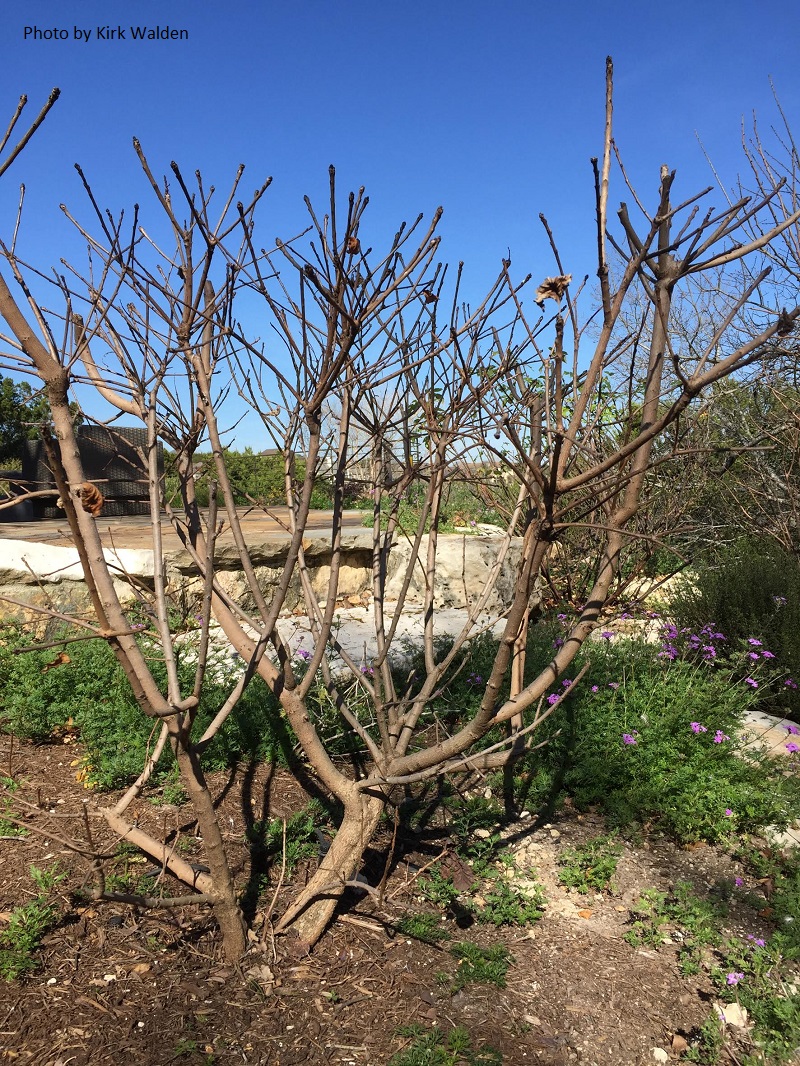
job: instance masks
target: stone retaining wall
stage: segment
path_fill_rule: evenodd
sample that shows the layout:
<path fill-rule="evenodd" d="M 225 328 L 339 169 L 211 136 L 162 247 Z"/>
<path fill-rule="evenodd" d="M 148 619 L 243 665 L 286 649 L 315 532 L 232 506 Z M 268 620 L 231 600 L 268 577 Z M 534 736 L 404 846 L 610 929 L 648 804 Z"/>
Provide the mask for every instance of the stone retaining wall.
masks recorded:
<path fill-rule="evenodd" d="M 18 602 L 0 601 L 0 619 L 28 620 L 37 614 L 35 608 L 49 608 L 68 614 L 89 610 L 89 599 L 76 548 L 8 539 L 0 541 L 0 595 Z M 483 590 L 504 540 L 501 536 L 441 535 L 437 547 L 436 608 L 461 608 L 471 606 Z M 358 596 L 372 590 L 372 533 L 367 531 L 343 536 L 337 597 Z M 153 579 L 153 551 L 106 549 L 106 556 L 114 572 L 116 589 L 123 603 L 136 598 L 136 587 L 151 588 Z M 261 588 L 268 597 L 278 583 L 287 557 L 287 540 L 277 538 L 247 546 Z M 216 554 L 218 581 L 245 610 L 254 607 L 235 545 L 221 544 Z M 199 595 L 202 587 L 190 554 L 185 549 L 164 554 L 170 591 L 187 602 Z M 330 542 L 324 536 L 309 536 L 303 544 L 313 588 L 320 600 L 327 598 L 331 564 Z M 521 540 L 514 538 L 487 599 L 486 610 L 499 613 L 510 602 L 521 551 Z M 387 577 L 387 599 L 397 600 L 411 551 L 408 541 L 398 540 L 390 553 Z M 428 537 L 424 537 L 406 601 L 409 608 L 423 603 L 425 584 L 424 562 L 428 551 Z M 290 610 L 301 600 L 300 579 L 295 573 L 286 604 Z"/>

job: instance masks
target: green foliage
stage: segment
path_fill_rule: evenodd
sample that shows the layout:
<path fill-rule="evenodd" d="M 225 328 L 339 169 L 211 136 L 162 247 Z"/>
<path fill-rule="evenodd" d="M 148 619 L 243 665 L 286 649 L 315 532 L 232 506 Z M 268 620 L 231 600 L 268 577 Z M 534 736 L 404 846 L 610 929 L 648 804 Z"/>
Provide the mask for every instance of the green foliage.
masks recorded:
<path fill-rule="evenodd" d="M 285 463 L 283 455 L 263 455 L 254 453 L 250 447 L 239 453 L 229 449 L 222 450 L 227 472 L 235 491 L 236 504 L 243 507 L 253 500 L 263 505 L 286 504 L 285 479 Z M 203 507 L 208 506 L 209 498 L 209 481 L 217 479 L 213 455 L 209 453 L 195 453 L 194 461 L 196 471 L 195 488 L 198 504 Z M 174 456 L 167 454 L 165 464 L 166 496 L 169 501 L 179 498 L 179 481 L 174 469 Z"/>
<path fill-rule="evenodd" d="M 544 725 L 540 737 L 550 736 L 550 743 L 535 756 L 533 767 L 539 774 L 539 802 L 559 794 L 572 796 L 579 809 L 597 804 L 613 827 L 654 823 L 680 841 L 727 841 L 735 832 L 756 831 L 772 824 L 785 826 L 791 822 L 800 800 L 797 780 L 784 776 L 772 760 L 753 753 L 743 760 L 737 735 L 745 708 L 753 702 L 752 689 L 743 683 L 733 684 L 729 674 L 710 663 L 694 663 L 660 657 L 651 645 L 619 638 L 609 644 L 594 644 L 581 654 L 591 660 L 591 669 L 569 702 L 564 716 L 553 715 Z"/>
<path fill-rule="evenodd" d="M 13 909 L 7 926 L 0 934 L 0 975 L 7 981 L 15 980 L 37 968 L 36 953 L 46 933 L 53 927 L 59 913 L 52 900 L 53 893 L 65 876 L 54 866 L 45 872 L 32 865 L 29 872 L 38 892 L 33 899 Z"/>
<path fill-rule="evenodd" d="M 615 873 L 621 852 L 621 847 L 613 836 L 600 836 L 578 847 L 563 849 L 558 860 L 561 867 L 558 876 L 561 884 L 587 894 L 594 891 L 609 890 L 611 881 Z"/>
<path fill-rule="evenodd" d="M 226 471 L 233 487 L 236 505 L 286 506 L 285 460 L 283 454 L 260 454 L 248 447 L 242 452 L 223 448 Z M 209 453 L 196 453 L 194 457 L 195 471 L 195 491 L 198 503 L 202 508 L 209 505 L 209 482 L 217 479 L 213 455 Z M 311 506 L 317 509 L 332 509 L 334 492 L 333 485 L 327 478 L 317 477 L 312 491 Z M 165 493 L 167 500 L 179 500 L 179 478 L 174 465 L 174 455 L 167 454 L 165 464 Z M 349 482 L 345 485 L 344 502 L 345 507 L 365 506 L 360 498 L 361 486 Z M 292 478 L 294 489 L 305 477 L 306 463 L 297 457 L 292 464 Z"/>
<path fill-rule="evenodd" d="M 720 900 L 698 898 L 689 882 L 677 882 L 672 891 L 664 894 L 651 889 L 643 893 L 638 904 L 632 910 L 632 927 L 624 937 L 628 942 L 636 946 L 644 944 L 656 946 L 662 942 L 668 931 L 677 931 L 685 950 L 693 950 L 700 947 L 719 944 L 721 939 L 718 930 L 719 921 L 727 914 L 727 908 Z"/>
<path fill-rule="evenodd" d="M 755 937 L 722 939 L 719 926 L 727 913 L 727 907 L 720 899 L 699 897 L 688 882 L 678 882 L 672 891 L 663 893 L 652 890 L 645 892 L 632 912 L 632 926 L 624 938 L 634 946 L 647 945 L 657 948 L 665 941 L 677 940 L 681 944 L 679 966 L 685 975 L 707 970 L 720 998 L 745 1008 L 753 1025 L 751 1036 L 758 1052 L 744 1060 L 749 1063 L 776 1064 L 791 1061 L 800 1042 L 800 995 L 797 991 L 798 974 L 796 964 L 800 951 L 794 926 L 800 900 L 800 867 L 796 861 L 789 861 L 772 901 L 777 930 L 769 939 Z M 719 1061 L 725 1042 L 725 1035 L 715 1013 L 707 1020 L 687 1053 L 688 1061 L 711 1066 Z"/>
<path fill-rule="evenodd" d="M 50 408 L 43 391 L 35 392 L 27 382 L 15 382 L 12 378 L 4 377 L 0 379 L 0 466 L 19 463 L 22 457 L 23 441 L 38 439 L 41 424 L 49 424 L 51 420 Z M 79 426 L 83 420 L 77 405 L 73 403 L 70 407 L 74 425 Z"/>
<path fill-rule="evenodd" d="M 475 482 L 449 480 L 444 488 L 438 529 L 443 533 L 454 533 L 472 529 L 479 523 L 495 525 L 505 528 L 506 520 L 502 512 L 506 509 L 502 504 L 496 505 L 496 500 L 505 486 L 499 485 L 493 490 L 487 481 L 476 476 Z M 398 502 L 385 495 L 380 499 L 381 527 L 387 528 L 390 513 L 395 509 L 399 528 L 409 534 L 416 530 L 421 516 L 426 494 L 426 486 L 422 484 L 413 484 Z M 374 521 L 373 512 L 369 511 L 362 519 L 363 525 L 371 527 Z M 431 523 L 428 516 L 425 525 L 425 532 L 429 532 Z M 508 509 L 509 514 L 513 509 L 513 503 Z"/>
<path fill-rule="evenodd" d="M 312 800 L 306 807 L 292 815 L 286 820 L 284 829 L 284 820 L 280 818 L 272 818 L 265 824 L 257 821 L 248 832 L 248 839 L 252 842 L 262 842 L 267 852 L 278 864 L 282 864 L 285 856 L 286 876 L 290 876 L 295 867 L 298 863 L 314 856 L 318 853 L 320 845 L 316 835 L 316 829 L 325 822 L 326 816 L 321 804 Z"/>
<path fill-rule="evenodd" d="M 501 944 L 483 948 L 469 941 L 462 941 L 452 946 L 450 953 L 459 961 L 451 988 L 454 993 L 470 984 L 492 984 L 499 988 L 505 988 L 508 970 L 514 960 L 508 950 Z"/>
<path fill-rule="evenodd" d="M 502 1055 L 497 1050 L 488 1045 L 483 1045 L 477 1049 L 473 1049 L 471 1035 L 464 1027 L 456 1027 L 446 1035 L 436 1026 L 426 1031 L 419 1023 L 399 1028 L 398 1036 L 409 1038 L 409 1044 L 390 1059 L 388 1066 L 502 1066 Z"/>
<path fill-rule="evenodd" d="M 450 934 L 438 916 L 430 913 L 409 913 L 398 920 L 395 926 L 397 932 L 404 936 L 430 944 L 434 944 L 450 939 Z"/>
<path fill-rule="evenodd" d="M 670 610 L 678 627 L 699 627 L 711 619 L 727 639 L 729 647 L 734 648 L 751 638 L 758 639 L 773 653 L 780 668 L 788 673 L 789 684 L 782 685 L 777 694 L 771 689 L 766 691 L 761 701 L 766 709 L 783 714 L 788 707 L 796 718 L 800 713 L 800 688 L 791 685 L 800 685 L 800 559 L 763 540 L 753 541 L 743 540 L 725 550 L 713 565 L 705 566 L 692 575 L 691 583 L 685 583 L 671 602 Z"/>
<path fill-rule="evenodd" d="M 420 884 L 421 892 L 429 902 L 451 912 L 470 917 L 481 924 L 490 924 L 497 927 L 509 925 L 524 926 L 540 919 L 543 913 L 544 893 L 538 885 L 534 891 L 515 885 L 503 876 L 503 871 L 483 860 L 474 863 L 475 878 L 469 893 L 462 894 L 455 888 L 452 878 L 446 877 L 438 866 L 434 866 Z"/>
<path fill-rule="evenodd" d="M 490 883 L 489 887 L 484 889 L 482 894 L 483 904 L 472 908 L 476 918 L 479 922 L 496 926 L 525 926 L 540 919 L 543 913 L 544 893 L 538 886 L 534 892 L 525 891 L 501 877 Z"/>
<path fill-rule="evenodd" d="M 45 741 L 74 724 L 88 752 L 87 781 L 102 788 L 119 788 L 136 778 L 155 739 L 154 723 L 142 714 L 123 671 L 108 645 L 99 639 L 66 644 L 70 662 L 49 669 L 59 649 L 13 654 L 13 649 L 31 643 L 31 639 L 12 626 L 0 636 L 0 714 L 9 730 L 22 738 Z M 225 768 L 243 757 L 280 762 L 291 747 L 291 739 L 281 718 L 277 702 L 258 677 L 250 685 L 234 711 L 204 753 L 204 766 L 210 770 Z M 227 695 L 236 667 L 232 661 L 215 663 L 206 680 L 196 726 L 196 736 L 206 727 Z M 158 643 L 145 632 L 138 639 L 160 689 L 166 692 L 166 672 Z M 194 675 L 190 641 L 184 643 L 178 672 L 183 686 L 190 689 Z M 154 780 L 166 778 L 175 764 L 171 752 L 164 752 Z"/>
<path fill-rule="evenodd" d="M 14 809 L 11 797 L 17 791 L 18 785 L 14 779 L 4 775 L 0 775 L 0 789 L 4 797 L 0 806 L 0 837 L 23 837 L 27 835 L 26 830 L 12 819 Z"/>
<path fill-rule="evenodd" d="M 715 1066 L 719 1063 L 724 1044 L 723 1029 L 716 1011 L 712 1011 L 706 1019 L 699 1031 L 697 1038 L 687 1050 L 685 1056 L 688 1061 L 695 1063 L 699 1066 Z"/>
<path fill-rule="evenodd" d="M 432 867 L 426 876 L 420 883 L 420 888 L 424 897 L 429 902 L 444 909 L 450 909 L 458 899 L 459 893 L 454 886 L 453 879 L 445 876 L 437 864 Z"/>
<path fill-rule="evenodd" d="M 460 844 L 467 845 L 472 844 L 475 830 L 495 830 L 503 818 L 503 809 L 496 799 L 481 794 L 467 796 L 455 795 L 445 799 L 444 805 L 451 815 L 450 833 Z"/>
<path fill-rule="evenodd" d="M 120 841 L 111 857 L 108 871 L 105 878 L 106 890 L 139 895 L 152 895 L 156 889 L 156 878 L 151 870 L 146 875 L 144 871 L 153 862 L 134 845 L 126 841 Z"/>

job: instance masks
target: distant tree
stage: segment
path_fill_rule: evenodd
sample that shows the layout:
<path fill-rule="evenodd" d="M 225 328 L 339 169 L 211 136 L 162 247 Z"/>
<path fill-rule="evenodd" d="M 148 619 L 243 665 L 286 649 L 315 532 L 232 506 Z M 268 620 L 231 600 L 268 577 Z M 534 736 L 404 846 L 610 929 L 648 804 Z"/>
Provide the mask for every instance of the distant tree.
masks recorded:
<path fill-rule="evenodd" d="M 27 382 L 17 382 L 7 376 L 0 380 L 0 465 L 10 465 L 20 462 L 24 441 L 34 439 L 38 436 L 41 424 L 50 422 L 50 413 L 46 398 L 42 392 L 35 393 Z"/>

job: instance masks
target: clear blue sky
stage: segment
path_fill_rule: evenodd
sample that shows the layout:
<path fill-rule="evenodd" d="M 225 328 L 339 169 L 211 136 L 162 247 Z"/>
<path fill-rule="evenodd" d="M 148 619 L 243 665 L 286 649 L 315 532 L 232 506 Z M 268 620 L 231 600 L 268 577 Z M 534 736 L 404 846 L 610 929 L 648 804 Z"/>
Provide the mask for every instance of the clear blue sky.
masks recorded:
<path fill-rule="evenodd" d="M 679 170 L 675 196 L 689 195 L 712 181 L 695 135 L 699 135 L 722 177 L 731 184 L 742 169 L 740 123 L 756 110 L 767 125 L 775 118 L 769 81 L 771 75 L 786 111 L 800 129 L 800 5 L 795 2 L 696 0 L 663 5 L 611 1 L 545 5 L 512 0 L 495 2 L 316 0 L 275 2 L 187 0 L 70 0 L 6 1 L 3 7 L 0 82 L 6 115 L 24 91 L 36 110 L 54 85 L 63 94 L 42 130 L 6 176 L 0 194 L 0 227 L 8 234 L 20 181 L 27 185 L 27 208 L 20 243 L 21 254 L 45 269 L 61 257 L 80 258 L 80 246 L 57 208 L 62 200 L 82 218 L 90 218 L 73 163 L 82 164 L 102 204 L 114 210 L 148 198 L 130 142 L 138 135 L 157 174 L 175 158 L 189 174 L 199 167 L 208 182 L 223 188 L 241 161 L 247 165 L 244 189 L 275 177 L 261 212 L 260 244 L 295 234 L 305 223 L 303 194 L 325 207 L 328 163 L 337 166 L 341 193 L 363 184 L 371 197 L 370 217 L 377 233 L 393 232 L 398 222 L 443 205 L 443 258 L 464 261 L 476 293 L 489 283 L 510 246 L 514 271 L 544 276 L 554 269 L 537 214 L 544 211 L 556 233 L 568 272 L 594 274 L 593 186 L 589 158 L 602 150 L 605 55 L 615 62 L 615 136 L 645 203 L 654 203 L 661 162 Z M 96 27 L 164 24 L 189 32 L 189 41 L 98 41 Z M 69 40 L 24 40 L 24 26 L 68 30 Z M 73 39 L 75 26 L 92 31 L 89 43 Z"/>

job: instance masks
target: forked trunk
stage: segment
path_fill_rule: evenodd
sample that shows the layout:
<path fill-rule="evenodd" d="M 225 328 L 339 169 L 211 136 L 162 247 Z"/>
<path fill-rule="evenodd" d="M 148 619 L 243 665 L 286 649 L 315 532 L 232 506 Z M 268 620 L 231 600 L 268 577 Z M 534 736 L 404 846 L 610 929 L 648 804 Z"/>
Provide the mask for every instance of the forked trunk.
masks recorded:
<path fill-rule="evenodd" d="M 314 875 L 280 920 L 277 927 L 279 931 L 291 930 L 297 933 L 301 941 L 311 946 L 319 940 L 331 919 L 348 883 L 353 880 L 361 864 L 364 852 L 374 834 L 386 805 L 385 798 L 358 794 L 345 805 L 344 818 L 328 850 Z"/>

